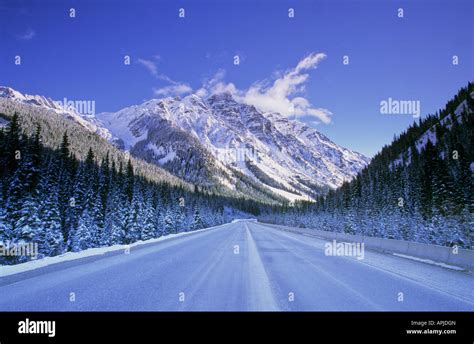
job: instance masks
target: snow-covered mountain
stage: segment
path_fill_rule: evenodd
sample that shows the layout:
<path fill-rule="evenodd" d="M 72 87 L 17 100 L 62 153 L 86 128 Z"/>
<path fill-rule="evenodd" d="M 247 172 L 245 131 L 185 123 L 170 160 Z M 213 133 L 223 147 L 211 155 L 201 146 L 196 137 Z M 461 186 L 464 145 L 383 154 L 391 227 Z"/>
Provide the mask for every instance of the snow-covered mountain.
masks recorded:
<path fill-rule="evenodd" d="M 226 188 L 241 191 L 247 187 L 279 195 L 290 200 L 301 199 L 310 199 L 329 188 L 335 188 L 353 177 L 368 163 L 369 159 L 360 154 L 339 146 L 314 129 L 300 122 L 289 119 L 277 113 L 262 113 L 252 106 L 238 102 L 228 93 L 217 94 L 205 99 L 192 95 L 185 97 L 153 99 L 139 105 L 134 105 L 115 112 L 107 112 L 94 115 L 83 115 L 71 108 L 67 108 L 47 97 L 26 95 L 8 87 L 0 87 L 0 98 L 46 108 L 64 116 L 68 119 L 76 122 L 88 130 L 110 141 L 122 149 L 130 151 L 133 155 L 160 166 L 184 180 L 209 188 Z"/>
<path fill-rule="evenodd" d="M 32 95 L 24 94 L 10 87 L 0 86 L 0 98 L 6 99 L 17 102 L 45 108 L 54 112 L 62 115 L 66 118 L 75 121 L 88 130 L 95 133 L 104 138 L 110 141 L 114 140 L 109 130 L 97 122 L 94 116 L 87 116 L 79 113 L 72 107 L 64 106 L 61 101 L 55 101 L 48 97 L 37 95 Z"/>
<path fill-rule="evenodd" d="M 63 110 L 61 102 L 55 102 L 47 97 L 25 95 L 10 88 L 0 86 L 0 129 L 8 125 L 12 116 L 17 113 L 23 134 L 30 137 L 36 134 L 38 125 L 40 126 L 41 140 L 44 147 L 54 151 L 60 146 L 63 140 L 63 135 L 67 134 L 70 152 L 78 159 L 84 161 L 91 149 L 95 157 L 95 161 L 99 163 L 107 157 L 118 166 L 125 166 L 131 160 L 135 174 L 157 183 L 163 183 L 185 189 L 190 190 L 193 186 L 158 166 L 134 157 L 118 148 L 110 132 L 104 126 L 95 124 L 98 120 L 94 117 L 81 115 L 73 109 Z"/>
<path fill-rule="evenodd" d="M 229 93 L 222 93 L 203 99 L 195 95 L 179 98 L 154 99 L 141 104 L 128 107 L 114 113 L 99 113 L 96 118 L 115 136 L 122 139 L 124 148 L 129 150 L 135 155 L 164 167 L 173 173 L 191 182 L 205 184 L 219 183 L 232 188 L 236 180 L 243 174 L 276 193 L 290 199 L 309 199 L 325 189 L 339 187 L 345 180 L 349 180 L 368 163 L 369 159 L 360 154 L 339 146 L 314 129 L 300 122 L 291 120 L 277 113 L 262 113 L 252 106 L 237 102 Z"/>

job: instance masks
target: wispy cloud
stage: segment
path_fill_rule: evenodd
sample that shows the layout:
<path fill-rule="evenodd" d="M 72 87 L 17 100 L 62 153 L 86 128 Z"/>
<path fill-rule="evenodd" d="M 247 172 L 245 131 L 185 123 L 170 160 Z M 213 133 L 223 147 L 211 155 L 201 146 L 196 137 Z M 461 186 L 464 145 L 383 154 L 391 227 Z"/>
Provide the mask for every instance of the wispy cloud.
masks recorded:
<path fill-rule="evenodd" d="M 137 61 L 137 63 L 141 65 L 147 69 L 150 73 L 151 75 L 156 76 L 158 75 L 158 70 L 157 65 L 155 61 L 138 58 Z"/>
<path fill-rule="evenodd" d="M 157 88 L 153 89 L 155 97 L 156 96 L 171 96 L 187 94 L 191 93 L 194 90 L 187 84 L 181 83 L 177 83 L 179 84 L 176 84 L 160 88 Z"/>
<path fill-rule="evenodd" d="M 36 35 L 36 33 L 35 31 L 31 29 L 27 29 L 25 33 L 16 36 L 18 39 L 23 40 L 29 40 L 33 39 Z"/>
<path fill-rule="evenodd" d="M 253 105 L 260 110 L 266 112 L 278 112 L 283 115 L 289 117 L 311 117 L 314 121 L 326 123 L 330 123 L 332 114 L 329 110 L 313 106 L 309 100 L 304 96 L 305 86 L 309 78 L 309 71 L 316 68 L 319 63 L 327 56 L 322 53 L 312 53 L 300 60 L 295 67 L 277 75 L 273 80 L 265 80 L 257 82 L 252 85 L 247 89 L 240 90 L 232 83 L 227 83 L 224 81 L 225 71 L 219 70 L 212 78 L 205 80 L 203 85 L 196 93 L 201 96 L 224 92 L 229 92 L 238 100 L 248 104 Z"/>
<path fill-rule="evenodd" d="M 196 95 L 202 97 L 206 97 L 213 94 L 225 92 L 228 92 L 234 95 L 238 93 L 238 91 L 232 83 L 224 83 L 225 74 L 225 70 L 219 69 L 212 77 L 204 79 L 202 87 L 196 91 Z"/>
<path fill-rule="evenodd" d="M 148 59 L 138 58 L 137 63 L 146 68 L 150 74 L 159 80 L 164 81 L 171 85 L 158 88 L 153 88 L 153 94 L 158 97 L 163 97 L 181 95 L 189 93 L 193 91 L 192 87 L 185 83 L 180 82 L 172 79 L 168 76 L 162 73 L 158 73 L 158 64 L 157 62 L 161 59 L 160 55 L 154 55 L 152 60 Z"/>
<path fill-rule="evenodd" d="M 191 93 L 193 90 L 191 86 L 185 83 L 182 83 L 174 80 L 162 73 L 159 73 L 157 62 L 161 59 L 160 55 L 154 55 L 153 60 L 149 59 L 138 58 L 137 63 L 144 67 L 148 70 L 151 75 L 158 79 L 166 82 L 170 84 L 170 85 L 159 88 L 153 88 L 153 94 L 158 97 L 169 96 L 181 95 Z"/>
<path fill-rule="evenodd" d="M 305 94 L 305 87 L 309 79 L 309 72 L 317 67 L 320 62 L 327 57 L 324 53 L 311 53 L 299 61 L 296 66 L 286 71 L 275 72 L 273 78 L 262 80 L 254 83 L 246 89 L 239 89 L 232 83 L 225 82 L 225 70 L 220 69 L 211 77 L 204 80 L 202 86 L 194 92 L 199 96 L 205 97 L 218 93 L 227 92 L 233 95 L 236 100 L 251 105 L 264 112 L 277 112 L 289 118 L 299 118 L 314 124 L 321 123 L 330 123 L 332 114 L 328 109 L 316 107 L 312 104 Z M 176 81 L 163 74 L 159 73 L 157 65 L 157 60 L 138 59 L 138 63 L 144 67 L 156 78 L 170 84 L 160 88 L 153 88 L 154 95 L 158 97 L 180 95 L 192 93 L 193 89 L 189 84 Z"/>

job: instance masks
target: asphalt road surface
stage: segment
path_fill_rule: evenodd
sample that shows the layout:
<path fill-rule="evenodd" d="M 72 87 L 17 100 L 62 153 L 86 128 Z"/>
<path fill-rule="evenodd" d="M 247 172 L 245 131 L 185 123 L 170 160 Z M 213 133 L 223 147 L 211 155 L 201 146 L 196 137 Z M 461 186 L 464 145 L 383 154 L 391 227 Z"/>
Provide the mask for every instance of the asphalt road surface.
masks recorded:
<path fill-rule="evenodd" d="M 243 221 L 135 248 L 127 255 L 121 251 L 101 256 L 85 258 L 72 262 L 65 262 L 13 276 L 0 277 L 0 311 L 112 311 L 116 310 L 151 311 L 168 310 L 177 311 L 195 310 L 261 311 L 272 310 L 359 311 L 447 311 L 474 310 L 474 275 L 469 272 L 452 270 L 407 259 L 366 250 L 364 258 L 325 256 L 324 240 L 299 234 L 287 232 L 250 221 Z"/>

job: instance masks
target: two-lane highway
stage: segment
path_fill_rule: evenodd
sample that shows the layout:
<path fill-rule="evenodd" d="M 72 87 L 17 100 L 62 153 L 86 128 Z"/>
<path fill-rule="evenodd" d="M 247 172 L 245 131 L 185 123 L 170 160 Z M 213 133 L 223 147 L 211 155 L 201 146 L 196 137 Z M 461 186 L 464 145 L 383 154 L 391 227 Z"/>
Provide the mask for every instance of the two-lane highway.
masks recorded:
<path fill-rule="evenodd" d="M 453 310 L 474 310 L 474 276 L 467 272 L 454 271 L 401 258 L 367 251 L 363 260 L 347 257 L 325 256 L 324 240 L 287 232 L 249 221 L 242 221 L 132 249 L 130 254 L 123 253 L 82 260 L 73 264 L 59 263 L 44 270 L 23 273 L 20 278 L 0 277 L 0 311 L 33 310 L 59 311 L 92 310 L 229 310 Z"/>

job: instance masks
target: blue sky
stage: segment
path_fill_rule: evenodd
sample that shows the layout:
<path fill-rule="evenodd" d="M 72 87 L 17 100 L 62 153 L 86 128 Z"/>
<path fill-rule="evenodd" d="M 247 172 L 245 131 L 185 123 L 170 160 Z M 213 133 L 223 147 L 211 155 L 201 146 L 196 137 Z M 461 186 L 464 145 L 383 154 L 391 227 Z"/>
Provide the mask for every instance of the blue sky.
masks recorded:
<path fill-rule="evenodd" d="M 368 1 L 204 1 L 200 0 L 148 1 L 4 1 L 0 5 L 0 85 L 10 86 L 24 93 L 45 95 L 54 99 L 95 100 L 97 111 L 113 111 L 155 97 L 189 91 L 205 94 L 229 89 L 237 98 L 268 110 L 278 110 L 287 103 L 296 105 L 297 115 L 339 144 L 371 156 L 414 121 L 410 115 L 384 115 L 380 113 L 380 102 L 389 98 L 420 101 L 422 114 L 432 113 L 443 106 L 462 87 L 474 79 L 474 64 L 473 2 L 468 0 L 430 1 Z M 13 64 L 16 54 L 23 58 L 20 66 Z M 404 8 L 404 18 L 397 18 L 397 8 Z M 76 8 L 76 18 L 69 18 L 70 7 Z M 452 55 L 459 56 L 459 65 L 452 65 Z M 185 8 L 185 18 L 178 18 L 179 8 Z M 131 65 L 124 65 L 124 55 L 130 55 Z M 288 8 L 295 10 L 294 18 L 288 18 Z M 343 55 L 349 56 L 349 65 L 343 65 Z M 236 54 L 240 59 L 240 65 L 233 65 Z"/>

